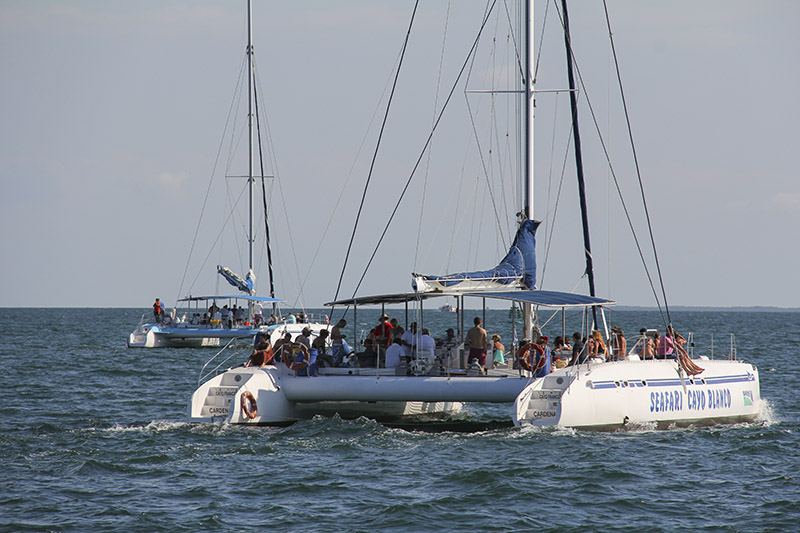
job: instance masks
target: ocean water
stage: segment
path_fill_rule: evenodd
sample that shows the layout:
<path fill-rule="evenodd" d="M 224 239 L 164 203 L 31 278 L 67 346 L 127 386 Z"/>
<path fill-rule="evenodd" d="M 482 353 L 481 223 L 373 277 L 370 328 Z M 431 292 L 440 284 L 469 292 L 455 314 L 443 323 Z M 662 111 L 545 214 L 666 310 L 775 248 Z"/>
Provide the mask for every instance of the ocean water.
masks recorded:
<path fill-rule="evenodd" d="M 723 531 L 796 531 L 800 522 L 800 368 L 800 313 L 676 312 L 671 317 L 681 333 L 696 332 L 696 345 L 709 347 L 712 331 L 716 354 L 728 353 L 733 331 L 739 358 L 758 364 L 766 407 L 762 420 L 749 424 L 664 430 L 638 428 L 615 432 L 579 432 L 563 429 L 521 429 L 491 423 L 509 419 L 510 405 L 473 404 L 466 409 L 467 431 L 429 431 L 385 426 L 368 419 L 317 418 L 282 428 L 187 423 L 187 404 L 203 364 L 214 349 L 126 349 L 125 340 L 145 309 L 0 309 L 0 351 L 5 371 L 0 374 L 0 451 L 0 531 L 182 531 L 271 529 L 278 531 Z M 630 334 L 642 326 L 660 326 L 657 312 L 612 313 L 610 321 Z M 486 311 L 488 329 L 509 339 L 508 310 Z M 437 335 L 456 321 L 454 316 L 426 310 L 425 323 Z M 359 310 L 360 329 L 369 329 L 378 312 Z M 544 328 L 550 339 L 561 333 L 561 317 L 556 317 Z M 580 317 L 567 316 L 567 331 Z"/>

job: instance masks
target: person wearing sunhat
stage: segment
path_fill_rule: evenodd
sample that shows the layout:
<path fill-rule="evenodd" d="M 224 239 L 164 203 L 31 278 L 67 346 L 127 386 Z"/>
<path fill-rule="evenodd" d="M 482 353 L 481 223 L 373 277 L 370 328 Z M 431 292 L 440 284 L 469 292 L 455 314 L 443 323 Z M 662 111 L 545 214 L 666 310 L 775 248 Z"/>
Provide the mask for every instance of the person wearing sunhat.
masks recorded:
<path fill-rule="evenodd" d="M 623 331 L 619 326 L 615 326 L 612 330 L 612 334 L 610 344 L 611 345 L 612 357 L 617 360 L 621 360 L 625 358 L 627 345 Z"/>
<path fill-rule="evenodd" d="M 393 327 L 389 321 L 388 315 L 382 314 L 379 318 L 378 324 L 372 331 L 372 335 L 374 339 L 379 346 L 387 347 L 391 344 L 392 332 Z"/>

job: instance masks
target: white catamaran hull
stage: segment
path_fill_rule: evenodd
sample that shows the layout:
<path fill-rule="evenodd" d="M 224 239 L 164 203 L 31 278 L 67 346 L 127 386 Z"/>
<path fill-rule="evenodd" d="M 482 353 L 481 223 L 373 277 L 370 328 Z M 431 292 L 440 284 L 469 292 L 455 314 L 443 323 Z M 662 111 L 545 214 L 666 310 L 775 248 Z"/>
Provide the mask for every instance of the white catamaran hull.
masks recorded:
<path fill-rule="evenodd" d="M 337 413 L 344 418 L 366 416 L 380 421 L 413 416 L 451 414 L 461 411 L 464 402 L 512 402 L 529 382 L 528 378 L 515 375 L 491 376 L 401 376 L 381 374 L 357 375 L 343 373 L 341 369 L 330 369 L 332 373 L 313 376 L 297 376 L 282 365 L 259 368 L 233 368 L 199 386 L 191 398 L 189 418 L 194 422 L 227 421 L 231 423 L 262 424 L 284 424 L 321 415 L 327 416 Z M 257 415 L 251 419 L 242 407 L 242 396 L 250 392 L 256 401 Z"/>
<path fill-rule="evenodd" d="M 658 427 L 677 425 L 727 423 L 755 420 L 760 413 L 761 405 L 758 370 L 754 365 L 738 361 L 718 360 L 696 360 L 705 372 L 692 378 L 686 375 L 675 360 L 629 361 L 592 363 L 557 370 L 550 375 L 532 382 L 516 399 L 513 415 L 515 425 L 556 426 L 590 429 L 612 429 L 628 425 L 643 425 L 654 424 Z"/>
<path fill-rule="evenodd" d="M 256 328 L 243 327 L 227 329 L 223 328 L 205 328 L 188 325 L 184 327 L 167 327 L 160 324 L 146 324 L 139 327 L 130 335 L 127 343 L 128 347 L 158 348 L 163 347 L 219 347 L 223 343 L 233 339 L 243 339 L 252 340 L 259 332 L 269 334 L 273 344 L 288 331 L 294 337 L 301 333 L 303 328 L 308 327 L 314 336 L 318 335 L 320 330 L 328 327 L 328 323 L 280 323 L 278 324 Z"/>
<path fill-rule="evenodd" d="M 181 327 L 166 327 L 159 324 L 148 324 L 139 327 L 130 335 L 127 343 L 128 347 L 154 348 L 167 347 L 188 347 L 192 348 L 205 347 L 219 347 L 222 340 L 228 340 L 236 338 L 253 338 L 259 330 L 251 328 L 217 329 L 211 328 Z"/>

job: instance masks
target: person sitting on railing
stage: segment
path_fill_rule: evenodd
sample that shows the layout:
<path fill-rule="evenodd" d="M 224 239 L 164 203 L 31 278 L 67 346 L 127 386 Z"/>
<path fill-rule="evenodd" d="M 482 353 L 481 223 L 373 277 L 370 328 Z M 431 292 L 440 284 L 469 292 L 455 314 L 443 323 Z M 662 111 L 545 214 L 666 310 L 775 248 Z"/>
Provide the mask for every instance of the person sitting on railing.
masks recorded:
<path fill-rule="evenodd" d="M 255 366 L 262 368 L 273 361 L 274 353 L 269 342 L 267 334 L 263 335 L 254 349 L 248 360 L 245 364 L 245 367 Z"/>
<path fill-rule="evenodd" d="M 606 358 L 607 350 L 606 345 L 603 339 L 602 334 L 599 330 L 592 330 L 591 336 L 587 342 L 588 347 L 589 357 L 605 359 Z"/>
<path fill-rule="evenodd" d="M 327 329 L 322 329 L 314 340 L 311 345 L 311 355 L 313 356 L 316 349 L 318 360 L 321 360 L 325 362 L 325 366 L 334 367 L 334 358 L 326 353 L 326 341 L 329 334 Z"/>
<path fill-rule="evenodd" d="M 286 347 L 291 344 L 291 333 L 287 332 L 284 336 L 278 339 L 275 343 L 273 349 L 275 356 L 278 360 L 283 360 L 283 352 Z"/>
<path fill-rule="evenodd" d="M 627 343 L 623 331 L 619 326 L 615 326 L 612 330 L 611 343 L 611 358 L 615 360 L 624 360 L 626 355 L 627 347 Z"/>
<path fill-rule="evenodd" d="M 688 355 L 685 348 L 686 342 L 687 342 L 685 338 L 673 329 L 672 330 L 673 336 L 673 340 L 675 344 L 676 352 L 677 350 L 678 355 Z"/>
<path fill-rule="evenodd" d="M 667 326 L 666 332 L 658 341 L 656 354 L 659 359 L 675 358 L 675 343 L 673 339 L 672 326 Z"/>

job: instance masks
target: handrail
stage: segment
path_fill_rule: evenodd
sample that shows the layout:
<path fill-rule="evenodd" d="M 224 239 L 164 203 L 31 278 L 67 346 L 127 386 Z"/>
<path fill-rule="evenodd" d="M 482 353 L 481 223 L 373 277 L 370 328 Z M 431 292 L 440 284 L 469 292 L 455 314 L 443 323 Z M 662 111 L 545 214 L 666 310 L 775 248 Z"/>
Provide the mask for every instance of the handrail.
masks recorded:
<path fill-rule="evenodd" d="M 224 346 L 207 361 L 201 369 L 197 384 L 199 385 L 212 374 L 217 373 L 222 366 L 239 353 L 240 352 L 233 352 L 226 358 L 218 363 L 215 367 L 204 374 L 205 370 L 210 364 L 236 341 L 240 338 L 231 338 Z"/>

